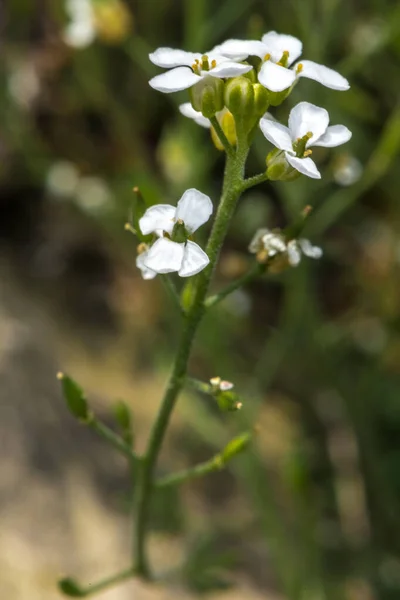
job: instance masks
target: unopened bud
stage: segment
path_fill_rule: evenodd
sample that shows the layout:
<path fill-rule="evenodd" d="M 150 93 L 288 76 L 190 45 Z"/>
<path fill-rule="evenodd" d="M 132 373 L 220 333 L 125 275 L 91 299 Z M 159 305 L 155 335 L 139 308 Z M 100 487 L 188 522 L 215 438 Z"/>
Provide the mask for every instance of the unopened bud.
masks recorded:
<path fill-rule="evenodd" d="M 265 87 L 258 83 L 253 84 L 254 92 L 254 110 L 257 116 L 260 117 L 265 114 L 267 110 L 270 103 L 268 91 L 265 88 Z"/>
<path fill-rule="evenodd" d="M 280 92 L 274 92 L 270 90 L 267 90 L 269 98 L 269 104 L 272 106 L 278 106 L 283 103 L 283 102 L 290 94 L 292 90 L 292 87 L 287 88 L 287 89 Z"/>
<path fill-rule="evenodd" d="M 229 442 L 225 447 L 221 453 L 222 462 L 226 462 L 230 460 L 237 455 L 247 449 L 252 439 L 252 435 L 249 431 L 238 436 Z"/>
<path fill-rule="evenodd" d="M 233 114 L 226 109 L 217 117 L 220 123 L 221 127 L 225 134 L 228 140 L 232 146 L 236 146 L 237 143 L 236 126 Z M 214 144 L 218 150 L 223 151 L 224 148 L 218 136 L 213 127 L 210 128 L 212 140 Z"/>
<path fill-rule="evenodd" d="M 71 578 L 63 578 L 58 583 L 59 590 L 65 595 L 71 597 L 82 597 L 86 596 L 86 592 Z"/>
<path fill-rule="evenodd" d="M 222 80 L 211 76 L 207 76 L 195 85 L 189 90 L 192 107 L 197 111 L 201 112 L 205 118 L 212 118 L 218 112 L 224 108 L 224 84 Z"/>
<path fill-rule="evenodd" d="M 63 373 L 58 373 L 57 376 L 61 383 L 63 395 L 68 408 L 72 415 L 81 421 L 87 423 L 91 420 L 92 416 L 90 411 L 82 388 L 71 378 Z"/>
<path fill-rule="evenodd" d="M 235 118 L 239 118 L 243 120 L 253 116 L 254 106 L 254 87 L 250 80 L 244 77 L 235 77 L 226 83 L 224 96 L 226 105 Z"/>
<path fill-rule="evenodd" d="M 300 173 L 289 164 L 286 159 L 284 152 L 278 149 L 275 149 L 267 155 L 266 163 L 267 165 L 267 175 L 270 180 L 275 181 L 292 181 L 296 179 L 300 176 Z"/>

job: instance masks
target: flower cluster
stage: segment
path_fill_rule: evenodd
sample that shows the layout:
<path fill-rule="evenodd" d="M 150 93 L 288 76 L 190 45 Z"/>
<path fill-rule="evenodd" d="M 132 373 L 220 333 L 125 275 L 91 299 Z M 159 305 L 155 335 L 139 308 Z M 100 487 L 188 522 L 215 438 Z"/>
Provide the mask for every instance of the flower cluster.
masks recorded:
<path fill-rule="evenodd" d="M 349 90 L 348 81 L 337 72 L 323 65 L 307 60 L 299 61 L 303 44 L 295 37 L 270 31 L 259 40 L 230 39 L 204 53 L 161 47 L 148 56 L 154 64 L 167 70 L 151 79 L 149 83 L 152 88 L 165 93 L 188 90 L 190 101 L 179 106 L 180 113 L 208 129 L 217 148 L 232 155 L 237 145 L 249 145 L 257 128 L 274 147 L 266 157 L 266 172 L 262 179 L 291 181 L 302 175 L 315 179 L 322 177 L 312 157 L 312 147 L 320 146 L 330 148 L 346 143 L 353 135 L 345 125 L 331 125 L 327 110 L 304 101 L 297 104 L 290 112 L 287 126 L 276 121 L 267 110 L 271 107 L 280 105 L 290 94 L 301 78 L 308 78 L 334 90 Z M 196 190 L 187 190 L 175 208 L 168 205 L 157 205 L 149 208 L 138 222 L 142 235 L 154 234 L 153 244 L 140 243 L 137 264 L 144 278 L 152 278 L 158 273 L 178 272 L 179 276 L 186 277 L 200 272 L 209 262 L 207 255 L 190 237 L 211 216 L 212 204 L 209 198 Z M 268 262 L 279 255 L 290 266 L 299 264 L 302 254 L 318 259 L 323 252 L 303 239 L 287 239 L 283 233 L 264 229 L 256 233 L 249 250 L 255 253 L 259 262 Z"/>
<path fill-rule="evenodd" d="M 140 244 L 136 264 L 141 271 L 144 279 L 152 279 L 158 274 L 177 272 L 182 277 L 187 277 L 197 274 L 209 264 L 209 258 L 199 245 L 188 238 L 201 226 L 207 222 L 213 211 L 213 206 L 209 197 L 195 189 L 189 189 L 183 194 L 176 207 L 166 204 L 157 204 L 147 209 L 139 221 L 140 232 L 144 235 L 154 234 L 158 238 L 152 245 Z"/>

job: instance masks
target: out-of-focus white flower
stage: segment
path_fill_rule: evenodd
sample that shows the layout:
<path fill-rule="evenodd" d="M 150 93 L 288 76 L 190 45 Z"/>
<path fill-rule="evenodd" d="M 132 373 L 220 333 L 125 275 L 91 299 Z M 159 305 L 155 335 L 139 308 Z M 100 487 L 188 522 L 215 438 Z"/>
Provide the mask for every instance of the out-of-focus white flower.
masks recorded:
<path fill-rule="evenodd" d="M 66 0 L 66 10 L 70 18 L 70 22 L 66 27 L 63 34 L 63 38 L 66 44 L 75 48 L 84 48 L 90 45 L 94 40 L 96 36 L 96 30 L 93 9 L 90 0 Z"/>
<path fill-rule="evenodd" d="M 165 93 L 170 93 L 190 88 L 207 77 L 212 77 L 220 79 L 242 75 L 248 72 L 252 69 L 251 65 L 238 64 L 237 60 L 233 60 L 212 51 L 206 54 L 187 52 L 182 50 L 162 47 L 149 55 L 150 60 L 156 65 L 170 70 L 151 79 L 149 83 L 152 88 Z"/>
<path fill-rule="evenodd" d="M 102 178 L 95 176 L 84 176 L 79 179 L 75 194 L 76 200 L 81 207 L 88 212 L 98 212 L 109 206 L 112 196 L 111 191 L 106 183 Z"/>
<path fill-rule="evenodd" d="M 279 149 L 284 152 L 287 162 L 296 170 L 309 177 L 319 179 L 321 175 L 314 162 L 309 156 L 312 152 L 309 146 L 335 147 L 347 142 L 352 135 L 349 129 L 343 125 L 329 126 L 329 114 L 325 109 L 306 102 L 300 102 L 290 111 L 288 127 L 264 118 L 260 119 L 260 127 L 265 137 Z"/>
<path fill-rule="evenodd" d="M 222 392 L 231 390 L 234 388 L 234 384 L 232 382 L 225 380 L 223 380 L 218 376 L 210 379 L 210 384 L 215 388 Z"/>
<path fill-rule="evenodd" d="M 302 42 L 293 36 L 278 33 L 271 31 L 263 36 L 261 41 L 255 40 L 243 40 L 231 39 L 216 47 L 215 51 L 231 59 L 242 60 L 250 55 L 257 56 L 263 61 L 258 76 L 259 82 L 270 91 L 281 92 L 291 87 L 298 78 L 305 77 L 316 81 L 329 88 L 342 91 L 350 89 L 349 83 L 343 76 L 331 69 L 315 62 L 306 60 L 296 63 L 291 69 L 290 67 L 299 57 L 302 52 Z"/>
<path fill-rule="evenodd" d="M 342 186 L 350 186 L 357 182 L 361 177 L 363 170 L 362 164 L 358 159 L 352 156 L 346 155 L 338 158 L 337 162 L 334 166 L 333 175 L 335 182 Z"/>
<path fill-rule="evenodd" d="M 10 94 L 18 105 L 24 108 L 29 108 L 40 92 L 40 81 L 33 62 L 27 60 L 23 60 L 17 62 L 11 72 L 8 81 L 8 89 Z"/>
<path fill-rule="evenodd" d="M 280 230 L 276 231 L 272 231 L 266 228 L 257 231 L 252 240 L 249 246 L 249 251 L 257 255 L 257 260 L 262 263 L 266 262 L 271 258 L 281 255 L 286 257 L 290 266 L 297 266 L 300 262 L 302 253 L 309 258 L 319 259 L 323 253 L 321 248 L 312 245 L 309 240 L 303 238 L 286 241 L 284 234 Z"/>
<path fill-rule="evenodd" d="M 47 173 L 46 180 L 46 186 L 49 192 L 56 197 L 62 198 L 74 195 L 76 191 L 79 181 L 79 174 L 78 170 L 74 164 L 68 161 L 57 161 L 51 165 Z"/>
<path fill-rule="evenodd" d="M 154 233 L 160 237 L 144 254 L 139 266 L 143 272 L 142 266 L 151 271 L 162 274 L 176 272 L 182 277 L 188 277 L 196 274 L 206 267 L 209 262 L 207 254 L 194 242 L 187 238 L 208 220 L 213 210 L 213 206 L 209 197 L 195 189 L 189 189 L 183 194 L 176 207 L 165 204 L 154 205 L 147 209 L 139 221 L 139 226 L 143 235 Z M 186 234 L 186 241 L 181 242 L 171 240 L 176 225 L 184 227 Z M 165 233 L 169 237 L 164 237 Z"/>

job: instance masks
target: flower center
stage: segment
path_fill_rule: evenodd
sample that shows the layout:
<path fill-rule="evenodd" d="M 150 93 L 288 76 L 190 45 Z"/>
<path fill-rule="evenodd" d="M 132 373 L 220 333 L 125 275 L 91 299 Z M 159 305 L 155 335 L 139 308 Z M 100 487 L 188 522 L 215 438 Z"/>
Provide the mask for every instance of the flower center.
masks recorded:
<path fill-rule="evenodd" d="M 292 145 L 297 157 L 302 158 L 304 158 L 312 154 L 312 151 L 309 149 L 306 150 L 306 146 L 308 142 L 312 137 L 313 133 L 309 131 L 302 137 L 297 139 Z"/>
<path fill-rule="evenodd" d="M 284 67 L 288 67 L 289 55 L 289 51 L 285 50 L 282 55 L 282 56 L 278 62 L 275 63 L 278 65 Z M 271 59 L 271 55 L 272 54 L 268 53 L 264 56 L 263 61 L 265 62 Z"/>
<path fill-rule="evenodd" d="M 202 60 L 196 59 L 195 61 L 192 65 L 192 69 L 196 74 L 200 75 L 202 70 L 203 71 L 208 71 L 213 68 L 217 67 L 217 63 L 215 59 L 211 61 L 211 65 L 209 59 L 208 55 L 203 55 L 201 59 Z"/>

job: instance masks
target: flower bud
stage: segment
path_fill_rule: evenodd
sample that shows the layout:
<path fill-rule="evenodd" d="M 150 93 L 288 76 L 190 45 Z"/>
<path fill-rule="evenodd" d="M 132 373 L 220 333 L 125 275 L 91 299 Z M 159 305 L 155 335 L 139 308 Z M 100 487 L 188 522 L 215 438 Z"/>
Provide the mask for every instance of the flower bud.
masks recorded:
<path fill-rule="evenodd" d="M 265 114 L 268 108 L 270 102 L 269 99 L 269 94 L 265 87 L 258 83 L 253 84 L 254 92 L 254 110 L 257 116 L 260 117 Z"/>
<path fill-rule="evenodd" d="M 236 146 L 237 142 L 236 127 L 235 121 L 232 114 L 226 108 L 218 117 L 221 126 L 228 140 L 232 146 Z M 218 150 L 223 151 L 224 148 L 220 140 L 213 127 L 212 126 L 210 130 L 211 134 L 212 140 L 214 144 Z"/>
<path fill-rule="evenodd" d="M 267 89 L 269 100 L 269 104 L 272 106 L 278 106 L 283 103 L 283 102 L 290 94 L 292 90 L 291 86 L 290 88 L 287 89 L 280 92 L 274 92 Z"/>
<path fill-rule="evenodd" d="M 117 422 L 122 431 L 122 437 L 128 444 L 132 445 L 133 441 L 133 437 L 132 416 L 131 411 L 127 404 L 124 401 L 120 400 L 114 405 L 114 415 Z"/>
<path fill-rule="evenodd" d="M 58 373 L 57 377 L 61 382 L 63 395 L 68 408 L 72 415 L 81 421 L 87 423 L 92 419 L 92 415 L 90 411 L 82 388 L 72 379 L 68 376 L 62 373 Z"/>
<path fill-rule="evenodd" d="M 205 118 L 212 118 L 218 112 L 224 108 L 224 84 L 222 80 L 211 76 L 207 76 L 192 87 L 189 91 L 192 106 L 197 111 L 201 112 Z"/>
<path fill-rule="evenodd" d="M 246 77 L 235 77 L 226 83 L 224 96 L 226 105 L 235 118 L 239 118 L 243 120 L 253 116 L 254 106 L 254 88 L 252 83 Z"/>
<path fill-rule="evenodd" d="M 58 583 L 59 590 L 65 595 L 71 597 L 83 597 L 87 595 L 85 591 L 71 578 L 63 578 Z"/>
<path fill-rule="evenodd" d="M 249 445 L 251 441 L 252 435 L 250 432 L 245 432 L 232 440 L 227 444 L 220 454 L 222 462 L 224 463 L 230 460 L 238 454 L 244 451 Z"/>

